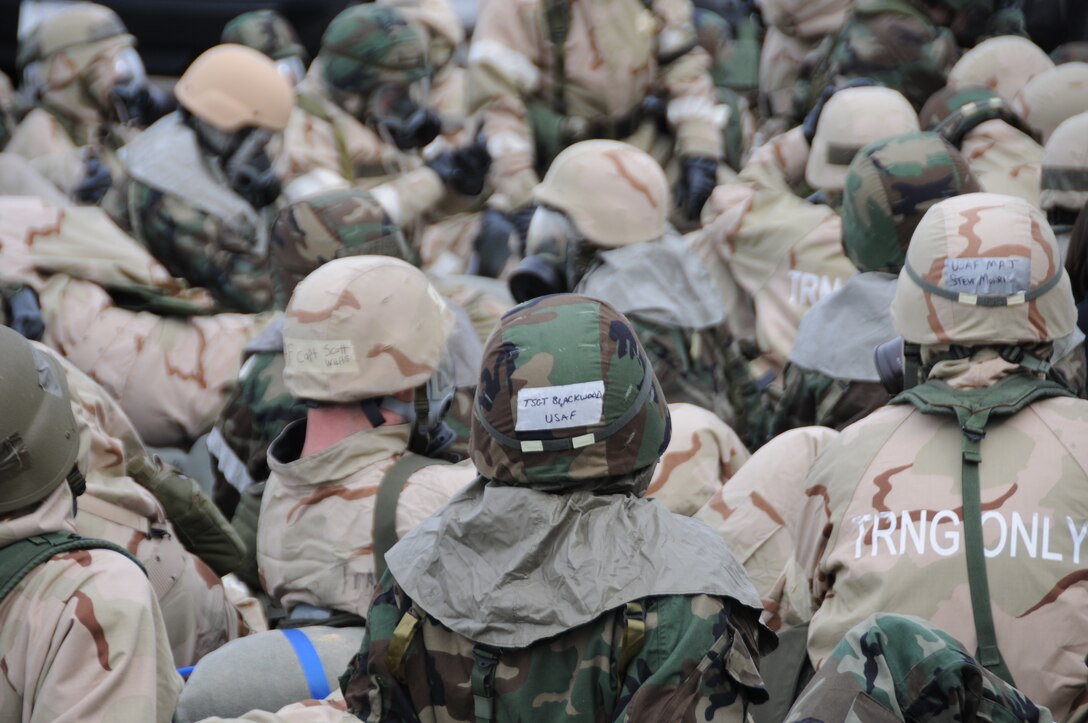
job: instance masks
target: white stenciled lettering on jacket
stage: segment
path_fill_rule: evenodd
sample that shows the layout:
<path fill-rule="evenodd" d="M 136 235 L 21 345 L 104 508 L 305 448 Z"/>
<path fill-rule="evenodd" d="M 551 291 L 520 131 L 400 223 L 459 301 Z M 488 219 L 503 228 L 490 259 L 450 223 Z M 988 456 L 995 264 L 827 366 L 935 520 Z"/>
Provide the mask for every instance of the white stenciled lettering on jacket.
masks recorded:
<path fill-rule="evenodd" d="M 943 557 L 959 554 L 962 543 L 962 520 L 958 511 L 945 509 L 941 510 L 912 510 L 899 512 L 883 511 L 855 516 L 851 520 L 856 529 L 854 549 L 855 558 L 885 556 L 926 555 L 931 552 Z M 983 513 L 981 518 L 986 542 L 984 552 L 987 558 L 1006 556 L 1061 562 L 1070 554 L 1075 565 L 1079 564 L 1084 543 L 1088 535 L 1088 522 L 1065 516 L 1053 517 L 1040 513 L 1001 512 L 991 510 Z"/>
<path fill-rule="evenodd" d="M 822 299 L 839 290 L 843 285 L 843 279 L 794 270 L 790 270 L 789 274 L 790 282 L 790 296 L 789 300 L 791 304 L 810 307 Z"/>

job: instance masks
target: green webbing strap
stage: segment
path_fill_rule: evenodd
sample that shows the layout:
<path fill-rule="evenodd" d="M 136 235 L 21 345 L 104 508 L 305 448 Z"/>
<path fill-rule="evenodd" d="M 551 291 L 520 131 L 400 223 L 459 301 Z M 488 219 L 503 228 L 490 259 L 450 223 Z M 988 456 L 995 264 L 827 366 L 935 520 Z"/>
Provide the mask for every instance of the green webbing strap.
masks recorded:
<path fill-rule="evenodd" d="M 495 699 L 494 680 L 501 653 L 497 648 L 479 643 L 473 647 L 473 654 L 475 662 L 471 675 L 471 686 L 474 703 L 475 723 L 490 723 L 495 720 Z"/>
<path fill-rule="evenodd" d="M 570 0 L 545 0 L 544 7 L 544 13 L 547 26 L 549 39 L 552 44 L 555 69 L 555 85 L 553 91 L 552 107 L 555 112 L 561 115 L 566 115 L 567 110 L 566 89 L 567 78 L 566 67 L 566 53 L 565 44 L 570 30 L 571 18 Z"/>
<path fill-rule="evenodd" d="M 910 403 L 924 414 L 954 414 L 963 433 L 961 469 L 961 487 L 968 579 L 974 623 L 978 645 L 975 658 L 985 667 L 1011 685 L 1015 683 L 998 647 L 993 619 L 983 538 L 980 482 L 981 442 L 985 437 L 985 428 L 991 415 L 1010 416 L 1037 400 L 1054 397 L 1073 396 L 1069 390 L 1055 382 L 1024 374 L 1013 374 L 988 387 L 972 389 L 954 389 L 942 380 L 933 380 L 904 392 L 893 399 L 890 404 Z"/>
<path fill-rule="evenodd" d="M 992 614 L 981 518 L 981 500 L 979 466 L 981 461 L 980 444 L 985 435 L 984 429 L 990 410 L 984 410 L 967 418 L 957 410 L 963 432 L 962 455 L 962 495 L 968 578 L 974 624 L 978 643 L 976 658 L 983 666 L 1014 687 L 1015 683 L 998 647 Z"/>
<path fill-rule="evenodd" d="M 1043 167 L 1041 187 L 1045 190 L 1068 191 L 1081 191 L 1088 190 L 1088 171 L 1078 168 L 1057 166 L 1059 167 Z"/>
<path fill-rule="evenodd" d="M 386 655 L 386 665 L 396 680 L 404 682 L 404 659 L 417 631 L 423 615 L 416 612 L 415 606 L 405 613 L 395 628 Z"/>
<path fill-rule="evenodd" d="M 618 698 L 621 691 L 627 670 L 631 662 L 640 652 L 644 643 L 646 627 L 645 618 L 645 609 L 641 602 L 636 601 L 627 603 L 625 608 L 624 629 L 618 660 L 617 688 L 616 693 Z"/>
<path fill-rule="evenodd" d="M 341 175 L 352 184 L 356 179 L 354 169 L 343 132 L 323 106 L 319 100 L 307 94 L 298 94 L 297 99 L 298 106 L 304 111 L 328 123 L 331 127 L 337 144 Z"/>
<path fill-rule="evenodd" d="M 386 472 L 380 484 L 376 498 L 373 516 L 375 574 L 379 582 L 386 571 L 385 554 L 400 540 L 396 531 L 397 509 L 400 495 L 410 477 L 423 468 L 434 465 L 450 464 L 442 460 L 438 460 L 407 452 Z"/>
<path fill-rule="evenodd" d="M 131 560 L 146 574 L 145 568 L 130 552 L 112 543 L 106 541 L 82 537 L 74 533 L 64 532 L 51 532 L 17 541 L 0 549 L 0 602 L 4 599 L 29 573 L 58 554 L 79 550 L 102 549 L 112 550 Z"/>

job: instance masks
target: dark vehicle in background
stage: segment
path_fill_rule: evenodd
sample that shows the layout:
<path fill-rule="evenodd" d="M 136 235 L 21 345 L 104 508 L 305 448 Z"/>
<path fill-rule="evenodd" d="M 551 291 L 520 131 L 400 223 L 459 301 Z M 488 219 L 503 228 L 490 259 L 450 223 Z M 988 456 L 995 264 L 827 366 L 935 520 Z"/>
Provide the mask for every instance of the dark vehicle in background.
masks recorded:
<path fill-rule="evenodd" d="M 317 52 L 324 29 L 335 15 L 353 2 L 349 0 L 96 0 L 117 12 L 138 42 L 138 48 L 149 75 L 178 77 L 203 50 L 218 43 L 223 26 L 235 16 L 251 10 L 273 8 L 285 15 L 294 25 L 312 56 Z M 0 0 L 0 16 L 6 19 L 0 26 L 0 68 L 18 83 L 15 65 L 18 28 L 24 23 L 16 21 L 25 7 L 28 13 L 48 12 L 49 7 L 66 4 L 43 0 Z"/>

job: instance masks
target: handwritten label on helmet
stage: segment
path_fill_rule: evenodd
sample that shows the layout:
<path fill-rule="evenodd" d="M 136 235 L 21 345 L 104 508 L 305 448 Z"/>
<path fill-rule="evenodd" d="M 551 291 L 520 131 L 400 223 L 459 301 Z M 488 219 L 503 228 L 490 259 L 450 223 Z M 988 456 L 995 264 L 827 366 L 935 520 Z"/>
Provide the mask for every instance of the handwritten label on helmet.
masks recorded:
<path fill-rule="evenodd" d="M 1010 296 L 1028 291 L 1031 284 L 1031 259 L 1024 257 L 980 257 L 978 258 L 950 258 L 945 260 L 944 271 L 944 288 L 953 292 L 977 295 L 1003 295 Z"/>
<path fill-rule="evenodd" d="M 521 389 L 518 393 L 515 431 L 535 431 L 582 427 L 599 423 L 602 416 L 605 387 L 603 380 L 575 384 Z"/>
<path fill-rule="evenodd" d="M 328 373 L 357 373 L 359 369 L 353 343 L 349 340 L 285 340 L 284 353 L 287 366 L 300 371 Z"/>

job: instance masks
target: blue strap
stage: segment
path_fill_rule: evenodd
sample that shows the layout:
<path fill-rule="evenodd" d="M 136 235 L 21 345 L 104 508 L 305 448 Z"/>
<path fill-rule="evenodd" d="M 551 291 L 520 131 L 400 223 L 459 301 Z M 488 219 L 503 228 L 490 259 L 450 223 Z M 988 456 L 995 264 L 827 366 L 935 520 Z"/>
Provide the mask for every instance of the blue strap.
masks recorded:
<path fill-rule="evenodd" d="M 186 679 L 191 676 L 191 675 L 194 670 L 195 666 L 187 666 L 185 667 L 177 668 L 177 672 L 181 677 Z"/>
<path fill-rule="evenodd" d="M 331 693 L 323 666 L 317 652 L 308 637 L 299 629 L 281 629 L 280 631 L 292 645 L 298 661 L 307 681 L 311 698 L 319 700 L 323 699 Z"/>

